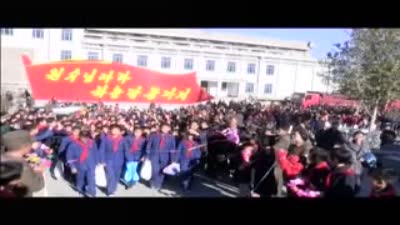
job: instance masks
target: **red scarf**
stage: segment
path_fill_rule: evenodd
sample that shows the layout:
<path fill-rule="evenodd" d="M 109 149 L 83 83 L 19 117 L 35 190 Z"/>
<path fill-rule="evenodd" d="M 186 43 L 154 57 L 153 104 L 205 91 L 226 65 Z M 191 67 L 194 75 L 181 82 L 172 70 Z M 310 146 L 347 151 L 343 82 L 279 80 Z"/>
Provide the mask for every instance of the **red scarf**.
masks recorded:
<path fill-rule="evenodd" d="M 325 183 L 325 187 L 328 188 L 331 186 L 332 182 L 332 178 L 333 172 L 329 173 L 326 179 Z M 342 172 L 340 172 L 347 176 L 350 176 L 355 174 L 354 171 L 350 168 L 347 169 Z"/>
<path fill-rule="evenodd" d="M 69 136 L 72 141 L 76 141 L 78 139 L 76 138 L 75 137 L 75 136 L 71 134 L 70 136 Z"/>
<path fill-rule="evenodd" d="M 161 134 L 160 137 L 160 152 L 162 150 L 165 145 L 165 134 Z"/>
<path fill-rule="evenodd" d="M 89 149 L 91 146 L 92 142 L 90 141 L 89 141 L 85 144 L 83 143 L 79 140 L 75 140 L 75 141 L 82 149 L 82 151 L 80 157 L 80 162 L 82 163 L 88 158 L 89 154 Z"/>
<path fill-rule="evenodd" d="M 142 139 L 140 136 L 139 138 L 135 138 L 134 141 L 133 145 L 132 146 L 131 151 L 132 153 L 137 152 L 139 148 L 139 144 L 140 144 Z"/>
<path fill-rule="evenodd" d="M 48 126 L 46 125 L 37 125 L 37 130 L 38 128 L 39 133 L 44 130 L 48 129 Z"/>
<path fill-rule="evenodd" d="M 187 140 L 186 142 L 185 140 L 186 147 L 187 145 L 187 150 L 186 154 L 187 158 L 191 158 L 193 149 L 191 149 L 194 145 L 195 144 L 191 141 Z"/>
<path fill-rule="evenodd" d="M 122 137 L 120 136 L 114 138 L 114 137 L 110 135 L 109 138 L 111 140 L 112 144 L 112 148 L 113 152 L 117 152 L 119 144 L 122 139 Z"/>

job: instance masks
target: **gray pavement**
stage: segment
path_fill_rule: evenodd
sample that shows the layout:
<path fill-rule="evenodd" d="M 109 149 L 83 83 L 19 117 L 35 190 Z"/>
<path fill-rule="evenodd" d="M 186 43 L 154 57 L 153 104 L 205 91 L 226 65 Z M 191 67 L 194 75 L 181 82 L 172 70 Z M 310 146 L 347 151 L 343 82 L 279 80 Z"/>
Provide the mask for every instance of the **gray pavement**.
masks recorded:
<path fill-rule="evenodd" d="M 191 192 L 187 193 L 183 193 L 178 181 L 176 178 L 172 177 L 167 178 L 161 193 L 153 190 L 148 187 L 143 182 L 136 185 L 129 190 L 125 190 L 125 187 L 121 184 L 118 185 L 115 197 L 204 197 L 238 197 L 239 191 L 237 187 L 211 179 L 202 175 L 196 174 Z M 47 171 L 45 174 L 45 189 L 33 195 L 36 197 L 81 197 L 70 185 L 70 184 L 63 179 L 54 180 Z M 97 188 L 96 197 L 106 197 L 106 195 L 99 189 Z"/>

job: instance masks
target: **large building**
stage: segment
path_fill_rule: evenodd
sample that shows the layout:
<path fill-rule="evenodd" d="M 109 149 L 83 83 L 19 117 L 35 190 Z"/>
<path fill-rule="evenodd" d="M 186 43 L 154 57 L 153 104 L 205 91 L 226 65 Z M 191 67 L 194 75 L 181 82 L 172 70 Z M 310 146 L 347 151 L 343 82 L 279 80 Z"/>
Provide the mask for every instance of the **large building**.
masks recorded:
<path fill-rule="evenodd" d="M 250 96 L 265 99 L 282 99 L 289 96 L 295 92 L 318 91 L 325 92 L 327 88 L 318 76 L 322 68 L 316 59 L 310 56 L 310 43 L 303 43 L 287 42 L 222 34 L 212 33 L 194 29 L 22 29 L 2 28 L 1 33 L 1 85 L 5 89 L 29 88 L 20 55 L 25 54 L 29 55 L 34 63 L 74 59 L 105 60 L 114 61 L 168 73 L 177 74 L 196 71 L 199 84 L 203 87 L 212 95 L 218 98 L 244 98 Z"/>

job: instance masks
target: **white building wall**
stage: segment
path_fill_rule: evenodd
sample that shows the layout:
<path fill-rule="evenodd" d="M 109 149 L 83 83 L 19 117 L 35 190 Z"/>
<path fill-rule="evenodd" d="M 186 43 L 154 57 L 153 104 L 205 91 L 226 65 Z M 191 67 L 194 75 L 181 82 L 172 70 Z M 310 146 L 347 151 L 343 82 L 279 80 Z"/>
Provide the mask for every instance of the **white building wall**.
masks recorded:
<path fill-rule="evenodd" d="M 296 64 L 294 63 L 281 62 L 279 65 L 279 74 L 277 77 L 277 81 L 274 88 L 276 89 L 276 98 L 278 99 L 282 99 L 291 95 L 294 91 L 295 80 L 296 72 Z"/>
<path fill-rule="evenodd" d="M 261 98 L 282 99 L 289 96 L 294 92 L 319 91 L 329 91 L 318 75 L 322 69 L 316 61 L 310 57 L 307 51 L 302 52 L 291 50 L 279 53 L 262 50 L 255 53 L 249 46 L 247 51 L 238 50 L 227 43 L 225 50 L 215 50 L 211 40 L 201 47 L 194 47 L 200 43 L 193 41 L 185 41 L 189 45 L 183 46 L 174 45 L 173 40 L 162 41 L 165 45 L 157 43 L 160 37 L 139 37 L 148 42 L 137 42 L 135 37 L 128 38 L 126 34 L 121 35 L 89 32 L 82 29 L 73 29 L 72 41 L 63 41 L 61 37 L 62 29 L 45 29 L 44 39 L 32 39 L 32 29 L 13 29 L 13 36 L 1 36 L 2 47 L 29 49 L 33 49 L 33 63 L 40 63 L 60 60 L 62 50 L 71 50 L 73 59 L 87 59 L 89 52 L 98 52 L 99 59 L 111 61 L 114 53 L 123 54 L 123 63 L 136 66 L 139 54 L 148 56 L 147 69 L 174 74 L 179 74 L 196 71 L 199 85 L 202 80 L 217 82 L 218 88 L 212 86 L 213 92 L 217 93 L 217 97 L 223 97 L 227 95 L 227 91 L 221 91 L 223 81 L 238 83 L 239 93 L 239 99 L 250 95 L 257 96 Z M 171 69 L 161 68 L 161 59 L 164 55 L 171 58 Z M 184 70 L 184 58 L 193 58 L 193 70 Z M 206 60 L 215 60 L 215 71 L 206 71 Z M 228 62 L 236 62 L 236 70 L 233 74 L 227 71 Z M 246 83 L 254 83 L 254 93 L 245 93 Z M 247 68 L 250 63 L 255 63 L 255 74 L 247 74 Z M 265 84 L 272 84 L 272 94 L 264 93 Z M 274 65 L 274 75 L 267 75 L 267 65 Z M 98 39 L 90 39 L 87 35 L 97 35 Z M 218 46 L 225 45 L 219 43 Z M 197 52 L 187 52 L 188 50 Z"/>

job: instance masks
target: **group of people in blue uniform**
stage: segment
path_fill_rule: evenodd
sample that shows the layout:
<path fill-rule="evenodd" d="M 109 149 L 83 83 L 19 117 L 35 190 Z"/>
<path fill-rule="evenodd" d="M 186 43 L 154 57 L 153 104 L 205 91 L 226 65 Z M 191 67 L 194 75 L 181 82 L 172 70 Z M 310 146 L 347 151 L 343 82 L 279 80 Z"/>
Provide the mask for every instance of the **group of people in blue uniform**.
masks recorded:
<path fill-rule="evenodd" d="M 114 195 L 117 189 L 118 184 L 121 180 L 125 184 L 126 188 L 130 188 L 136 184 L 140 179 L 139 172 L 140 164 L 146 159 L 151 161 L 152 174 L 150 182 L 150 187 L 156 190 L 160 190 L 163 184 L 165 175 L 163 169 L 172 163 L 178 163 L 181 169 L 179 176 L 182 177 L 182 185 L 185 192 L 189 190 L 195 169 L 199 165 L 202 154 L 199 146 L 201 142 L 205 141 L 204 137 L 195 138 L 196 131 L 190 129 L 182 134 L 181 139 L 171 134 L 171 126 L 165 123 L 160 126 L 158 131 L 154 126 L 153 132 L 144 134 L 142 127 L 136 126 L 129 130 L 125 129 L 119 124 L 112 124 L 99 132 L 91 132 L 89 127 L 69 126 L 62 130 L 44 125 L 34 134 L 36 141 L 44 141 L 55 137 L 61 133 L 63 133 L 54 164 L 63 162 L 65 174 L 69 177 L 74 177 L 72 180 L 78 192 L 89 197 L 94 197 L 96 194 L 96 187 L 95 174 L 96 166 L 103 166 L 105 169 L 107 184 L 105 192 L 109 196 Z M 196 130 L 199 127 L 196 121 L 192 123 Z M 132 174 L 127 175 L 126 170 L 132 171 Z"/>
<path fill-rule="evenodd" d="M 79 192 L 88 196 L 96 196 L 95 169 L 97 165 L 101 165 L 105 166 L 107 182 L 106 193 L 109 197 L 115 194 L 117 186 L 122 178 L 127 188 L 134 186 L 140 180 L 139 171 L 139 165 L 146 158 L 151 161 L 152 174 L 150 182 L 150 187 L 159 191 L 162 187 L 165 175 L 162 170 L 171 163 L 174 162 L 181 164 L 182 184 L 185 191 L 189 190 L 195 167 L 200 164 L 201 153 L 198 142 L 194 139 L 194 135 L 189 133 L 176 145 L 176 137 L 170 134 L 170 126 L 167 124 L 163 124 L 158 132 L 152 133 L 145 137 L 140 127 L 135 127 L 133 133 L 129 132 L 123 137 L 120 125 L 114 124 L 110 126 L 110 133 L 101 133 L 98 141 L 92 139 L 91 134 L 89 130 L 81 130 L 76 136 L 72 135 L 64 137 L 59 150 L 59 154 L 65 153 L 65 161 L 67 166 L 76 177 L 76 187 Z M 130 177 L 124 176 L 124 172 L 129 168 L 133 173 Z"/>

